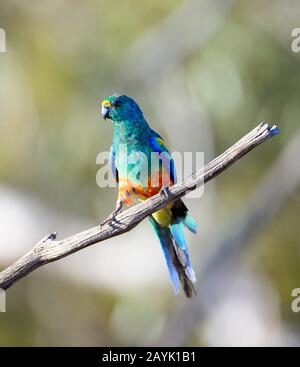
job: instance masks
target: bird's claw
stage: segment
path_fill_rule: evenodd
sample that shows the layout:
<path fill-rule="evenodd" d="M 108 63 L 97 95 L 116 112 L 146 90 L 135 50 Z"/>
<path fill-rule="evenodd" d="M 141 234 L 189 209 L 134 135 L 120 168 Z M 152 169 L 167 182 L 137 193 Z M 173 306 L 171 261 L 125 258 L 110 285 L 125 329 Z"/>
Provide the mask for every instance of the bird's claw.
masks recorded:
<path fill-rule="evenodd" d="M 119 212 L 120 212 L 123 207 L 124 203 L 122 200 L 119 200 L 117 203 L 116 208 L 107 218 L 105 221 L 100 224 L 101 225 L 111 222 L 115 222 L 116 221 L 116 217 Z"/>
<path fill-rule="evenodd" d="M 170 198 L 172 195 L 168 186 L 163 186 L 160 191 L 161 194 L 167 198 Z"/>

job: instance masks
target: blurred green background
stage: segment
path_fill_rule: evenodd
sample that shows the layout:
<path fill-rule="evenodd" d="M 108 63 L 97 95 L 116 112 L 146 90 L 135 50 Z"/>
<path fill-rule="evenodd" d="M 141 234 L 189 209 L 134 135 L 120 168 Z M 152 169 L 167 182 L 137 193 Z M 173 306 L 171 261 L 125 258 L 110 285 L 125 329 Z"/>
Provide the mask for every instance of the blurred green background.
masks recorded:
<path fill-rule="evenodd" d="M 206 162 L 220 153 L 263 120 L 279 124 L 281 134 L 244 158 L 206 187 L 203 198 L 185 200 L 199 224 L 199 234 L 189 240 L 199 282 L 198 297 L 191 302 L 173 294 L 159 245 L 146 220 L 129 233 L 94 246 L 34 272 L 7 291 L 7 313 L 0 313 L 0 346 L 92 346 L 179 345 L 183 346 L 222 345 L 300 345 L 300 314 L 291 311 L 292 289 L 300 287 L 300 198 L 299 145 L 300 87 L 300 54 L 291 51 L 292 29 L 300 26 L 300 3 L 294 0 L 232 1 L 184 0 L 69 1 L 0 0 L 0 27 L 6 31 L 7 53 L 0 53 L 0 263 L 2 270 L 22 255 L 47 233 L 58 230 L 60 239 L 97 224 L 113 210 L 116 199 L 116 188 L 98 188 L 96 180 L 98 153 L 109 149 L 112 136 L 112 123 L 100 119 L 100 100 L 116 92 L 130 95 L 140 104 L 149 122 L 166 140 L 172 151 L 204 151 Z M 244 235 L 231 241 L 241 250 L 230 254 L 226 266 L 219 260 L 212 264 L 207 275 L 204 265 L 212 248 L 227 252 L 223 242 L 239 229 Z"/>

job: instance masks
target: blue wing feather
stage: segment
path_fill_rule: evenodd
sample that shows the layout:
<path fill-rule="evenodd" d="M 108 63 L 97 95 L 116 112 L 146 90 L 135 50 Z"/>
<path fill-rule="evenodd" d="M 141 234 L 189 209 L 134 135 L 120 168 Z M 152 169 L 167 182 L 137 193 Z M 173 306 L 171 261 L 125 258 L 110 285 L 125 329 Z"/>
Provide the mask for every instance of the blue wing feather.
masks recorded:
<path fill-rule="evenodd" d="M 174 161 L 171 156 L 170 152 L 168 150 L 164 141 L 160 135 L 153 130 L 152 131 L 152 136 L 150 139 L 150 144 L 154 152 L 161 153 L 166 153 L 162 155 L 161 156 L 163 165 L 170 173 L 170 177 L 173 183 L 177 182 L 176 181 L 176 175 Z"/>
<path fill-rule="evenodd" d="M 113 175 L 116 180 L 116 182 L 119 182 L 118 171 L 116 167 L 115 161 L 116 157 L 116 154 L 114 144 L 112 144 L 110 150 L 110 164 L 111 170 Z"/>

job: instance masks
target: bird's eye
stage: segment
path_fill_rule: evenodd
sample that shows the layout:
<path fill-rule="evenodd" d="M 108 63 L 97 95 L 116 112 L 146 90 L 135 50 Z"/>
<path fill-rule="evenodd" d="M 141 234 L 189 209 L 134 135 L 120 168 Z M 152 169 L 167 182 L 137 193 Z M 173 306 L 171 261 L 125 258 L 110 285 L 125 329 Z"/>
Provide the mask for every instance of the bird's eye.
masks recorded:
<path fill-rule="evenodd" d="M 116 107 L 119 107 L 121 103 L 120 101 L 116 101 L 115 104 Z"/>

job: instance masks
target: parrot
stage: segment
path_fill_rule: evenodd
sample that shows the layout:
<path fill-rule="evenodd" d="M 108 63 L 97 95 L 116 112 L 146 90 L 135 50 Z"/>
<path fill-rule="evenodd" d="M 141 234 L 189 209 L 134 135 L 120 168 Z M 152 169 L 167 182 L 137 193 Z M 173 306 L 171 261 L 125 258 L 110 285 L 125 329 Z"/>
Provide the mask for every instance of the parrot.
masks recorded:
<path fill-rule="evenodd" d="M 137 103 L 131 98 L 125 95 L 115 94 L 104 99 L 101 103 L 101 114 L 104 119 L 110 119 L 113 123 L 113 137 L 109 155 L 111 169 L 118 186 L 118 196 L 116 208 L 120 208 L 124 205 L 128 206 L 137 201 L 142 201 L 158 193 L 161 189 L 176 183 L 176 175 L 174 162 L 163 138 L 150 127 Z M 195 287 L 196 277 L 191 262 L 187 244 L 184 233 L 184 226 L 194 234 L 197 230 L 196 222 L 181 199 L 175 199 L 166 206 L 149 216 L 150 222 L 160 242 L 168 270 L 170 281 L 173 286 L 176 296 L 179 292 L 181 286 L 187 298 L 196 295 Z M 158 164 L 151 165 L 154 156 L 161 158 Z"/>

